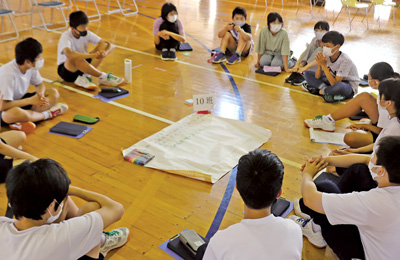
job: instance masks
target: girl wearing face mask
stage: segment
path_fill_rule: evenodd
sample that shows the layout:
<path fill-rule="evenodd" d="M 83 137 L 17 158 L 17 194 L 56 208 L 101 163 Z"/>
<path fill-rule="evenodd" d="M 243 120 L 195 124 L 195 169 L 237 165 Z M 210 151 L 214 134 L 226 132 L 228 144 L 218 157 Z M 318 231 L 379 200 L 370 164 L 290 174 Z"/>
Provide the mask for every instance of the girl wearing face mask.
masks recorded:
<path fill-rule="evenodd" d="M 255 66 L 257 68 L 264 66 L 278 66 L 282 68 L 285 72 L 291 72 L 290 67 L 293 67 L 294 64 L 289 64 L 290 44 L 288 34 L 286 30 L 282 29 L 283 25 L 283 20 L 280 14 L 275 12 L 270 12 L 267 18 L 268 26 L 263 28 L 260 32 L 256 49 L 258 56 L 257 62 Z"/>
<path fill-rule="evenodd" d="M 302 73 L 307 70 L 311 70 L 315 71 L 317 68 L 317 63 L 315 60 L 317 53 L 322 51 L 322 38 L 325 34 L 325 33 L 329 31 L 329 23 L 325 21 L 318 21 L 314 26 L 314 30 L 315 36 L 312 40 L 307 46 L 306 50 L 303 52 L 295 65 L 292 69 L 293 73 L 289 77 L 285 79 L 285 82 L 290 83 L 293 85 L 301 85 L 305 80 Z"/>
<path fill-rule="evenodd" d="M 176 51 L 180 45 L 178 44 L 185 42 L 185 34 L 183 26 L 181 22 L 178 18 L 178 14 L 177 9 L 172 3 L 165 3 L 162 7 L 161 12 L 161 16 L 155 20 L 153 27 L 154 42 L 157 50 L 161 50 L 161 58 L 164 60 L 177 60 Z"/>
<path fill-rule="evenodd" d="M 370 119 L 371 124 L 357 123 L 350 126 L 348 128 L 354 131 L 346 134 L 344 140 L 347 145 L 353 148 L 357 148 L 368 145 L 374 142 L 382 129 L 387 126 L 389 120 L 389 116 L 386 110 L 377 105 L 378 100 L 371 94 L 366 92 L 363 92 L 329 115 L 318 116 L 313 119 L 306 119 L 304 122 L 306 126 L 329 131 L 335 131 L 335 121 L 356 115 L 362 111 L 364 111 Z M 378 89 L 379 83 L 385 79 L 399 77 L 398 73 L 394 72 L 393 68 L 387 62 L 380 62 L 375 64 L 370 68 L 368 76 L 369 78 L 369 84 L 373 89 Z M 354 149 L 345 149 L 337 152 L 340 153 L 350 152 Z"/>

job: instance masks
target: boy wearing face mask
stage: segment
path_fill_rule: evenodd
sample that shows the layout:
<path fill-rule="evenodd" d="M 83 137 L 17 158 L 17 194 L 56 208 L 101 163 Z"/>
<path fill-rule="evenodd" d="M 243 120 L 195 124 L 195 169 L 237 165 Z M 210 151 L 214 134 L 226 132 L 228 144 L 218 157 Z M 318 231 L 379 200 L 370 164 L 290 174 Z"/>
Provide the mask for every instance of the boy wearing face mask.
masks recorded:
<path fill-rule="evenodd" d="M 260 32 L 256 49 L 258 56 L 257 62 L 255 66 L 257 68 L 265 66 L 276 66 L 281 67 L 284 71 L 288 72 L 292 72 L 289 68 L 294 66 L 291 60 L 289 65 L 290 43 L 287 31 L 282 29 L 283 25 L 283 20 L 280 14 L 275 12 L 272 12 L 268 14 L 267 20 L 268 26 L 263 28 Z"/>
<path fill-rule="evenodd" d="M 383 259 L 394 260 L 399 258 L 398 243 L 400 236 L 400 182 L 400 136 L 386 136 L 379 141 L 376 154 L 370 159 L 364 155 L 353 155 L 364 167 L 364 172 L 376 188 L 366 191 L 354 189 L 350 191 L 345 191 L 340 187 L 340 183 L 336 184 L 326 181 L 315 184 L 313 180 L 314 175 L 327 165 L 333 162 L 337 157 L 327 158 L 317 157 L 306 161 L 302 171 L 302 192 L 303 198 L 301 204 L 302 214 L 309 214 L 308 219 L 294 216 L 289 217 L 302 227 L 303 233 L 313 244 L 320 240 L 328 244 L 340 259 Z M 352 179 L 354 183 L 362 180 L 360 175 Z M 317 232 L 321 238 L 318 239 Z"/>
<path fill-rule="evenodd" d="M 177 60 L 176 51 L 181 43 L 185 43 L 185 34 L 182 22 L 178 18 L 178 14 L 176 6 L 171 3 L 165 3 L 162 7 L 161 12 L 161 16 L 155 20 L 153 27 L 154 42 L 156 49 L 161 50 L 161 60 Z"/>
<path fill-rule="evenodd" d="M 344 36 L 340 33 L 336 31 L 331 31 L 322 36 L 323 47 L 323 51 L 318 53 L 315 59 L 318 64 L 317 71 L 304 71 L 304 76 L 307 82 L 302 84 L 302 88 L 310 93 L 323 96 L 324 100 L 329 103 L 338 102 L 351 98 L 358 92 L 359 78 L 357 69 L 355 65 L 347 54 L 341 52 L 340 49 L 344 42 Z"/>
<path fill-rule="evenodd" d="M 67 111 L 68 106 L 57 102 L 59 95 L 58 91 L 54 88 L 46 89 L 39 71 L 44 65 L 44 60 L 42 56 L 43 49 L 41 44 L 36 40 L 32 38 L 28 38 L 16 44 L 15 51 L 15 59 L 9 62 L 0 68 L 0 122 L 2 126 L 7 125 L 12 129 L 24 131 L 26 133 L 30 133 L 34 131 L 36 127 L 33 122 L 40 121 L 53 118 Z M 27 93 L 28 89 L 31 84 L 36 87 L 36 92 L 31 93 Z"/>
<path fill-rule="evenodd" d="M 92 81 L 91 76 L 98 77 L 100 84 L 115 87 L 119 86 L 124 83 L 124 79 L 98 70 L 105 57 L 110 54 L 114 47 L 110 42 L 102 39 L 92 32 L 88 30 L 89 19 L 85 13 L 81 11 L 75 11 L 70 14 L 69 19 L 70 28 L 62 34 L 59 40 L 57 52 L 58 75 L 66 82 L 74 82 L 74 84 L 80 87 L 91 90 L 98 88 Z M 88 53 L 88 45 L 91 44 L 96 45 L 92 51 Z"/>
<path fill-rule="evenodd" d="M 246 23 L 247 15 L 246 10 L 242 7 L 238 6 L 233 10 L 232 15 L 232 23 L 230 23 L 226 26 L 218 33 L 218 37 L 222 38 L 219 53 L 212 62 L 215 63 L 220 63 L 226 61 L 227 63 L 232 65 L 241 61 L 241 56 L 246 57 L 250 54 L 254 46 L 254 42 L 252 40 L 252 35 L 251 26 Z M 227 61 L 225 57 L 232 55 Z"/>
<path fill-rule="evenodd" d="M 329 31 L 329 23 L 325 21 L 318 21 L 314 26 L 314 30 L 315 36 L 312 40 L 307 46 L 306 50 L 303 52 L 295 65 L 292 69 L 293 73 L 289 77 L 285 79 L 285 82 L 290 83 L 293 85 L 301 85 L 305 80 L 302 74 L 304 71 L 309 70 L 315 71 L 317 68 L 317 63 L 315 59 L 317 53 L 322 51 L 322 38 L 325 34 L 325 33 Z"/>
<path fill-rule="evenodd" d="M 16 219 L 10 219 L 6 217 L 0 217 L 0 254 L 2 259 L 13 260 L 39 259 L 44 260 L 88 260 L 103 259 L 110 250 L 120 247 L 126 243 L 129 233 L 128 228 L 118 228 L 110 232 L 103 232 L 103 229 L 121 219 L 124 209 L 122 205 L 103 195 L 71 186 L 71 182 L 67 174 L 60 164 L 50 159 L 40 159 L 34 162 L 25 162 L 12 169 L 6 179 L 6 188 L 10 206 Z M 78 208 L 69 196 L 74 196 L 89 202 Z"/>

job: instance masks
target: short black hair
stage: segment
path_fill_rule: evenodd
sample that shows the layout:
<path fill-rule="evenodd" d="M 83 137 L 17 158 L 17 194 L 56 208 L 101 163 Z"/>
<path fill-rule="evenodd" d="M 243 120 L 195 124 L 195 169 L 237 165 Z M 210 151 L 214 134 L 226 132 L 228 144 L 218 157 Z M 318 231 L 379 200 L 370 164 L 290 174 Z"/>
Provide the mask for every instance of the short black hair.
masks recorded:
<path fill-rule="evenodd" d="M 323 36 L 322 41 L 324 43 L 331 43 L 335 45 L 340 45 L 342 46 L 345 40 L 344 36 L 340 32 L 334 31 L 329 31 Z"/>
<path fill-rule="evenodd" d="M 398 78 L 399 76 L 399 74 L 395 72 L 394 71 L 391 65 L 385 62 L 380 62 L 376 63 L 370 68 L 369 73 L 371 76 L 371 78 L 377 80 L 382 81 L 389 78 Z"/>
<path fill-rule="evenodd" d="M 281 190 L 284 172 L 284 167 L 278 156 L 268 150 L 260 149 L 256 149 L 241 157 L 239 161 L 236 178 L 238 191 L 247 207 L 258 210 L 266 208 L 272 205 Z"/>
<path fill-rule="evenodd" d="M 162 6 L 161 11 L 161 16 L 163 20 L 168 22 L 168 14 L 173 11 L 176 11 L 178 13 L 177 9 L 175 5 L 171 3 L 166 3 Z"/>
<path fill-rule="evenodd" d="M 274 22 L 278 19 L 279 22 L 282 23 L 282 27 L 284 23 L 283 24 L 283 19 L 281 15 L 279 13 L 275 12 L 272 12 L 268 14 L 267 19 L 267 23 L 269 28 L 270 28 L 270 24 Z"/>
<path fill-rule="evenodd" d="M 70 27 L 76 28 L 81 25 L 87 25 L 89 24 L 89 20 L 86 14 L 82 11 L 75 11 L 71 13 L 69 17 L 69 21 Z"/>
<path fill-rule="evenodd" d="M 400 136 L 386 136 L 379 140 L 378 145 L 378 149 L 376 153 L 377 160 L 376 164 L 384 167 L 388 173 L 389 182 L 393 183 L 400 184 L 400 159 L 399 161 L 400 155 Z"/>
<path fill-rule="evenodd" d="M 330 27 L 328 22 L 326 21 L 318 21 L 314 26 L 314 30 L 319 29 L 327 31 L 329 31 Z"/>
<path fill-rule="evenodd" d="M 235 8 L 232 13 L 232 17 L 233 19 L 235 15 L 243 15 L 246 20 L 247 18 L 247 11 L 242 7 L 239 6 L 235 7 Z"/>
<path fill-rule="evenodd" d="M 15 53 L 16 61 L 18 65 L 23 65 L 25 62 L 27 60 L 33 63 L 38 56 L 43 52 L 42 44 L 35 39 L 30 37 L 26 39 L 25 39 L 17 44 L 15 48 Z"/>
<path fill-rule="evenodd" d="M 8 174 L 6 180 L 6 187 L 8 199 L 14 214 L 17 219 L 24 217 L 35 220 L 42 220 L 41 216 L 46 213 L 46 210 L 53 201 L 56 200 L 55 209 L 56 211 L 61 202 L 64 200 L 67 195 L 69 188 L 71 182 L 67 174 L 60 164 L 53 160 L 49 159 L 40 159 L 34 162 L 26 161 L 12 169 Z"/>
<path fill-rule="evenodd" d="M 394 102 L 394 104 L 396 112 L 396 116 L 400 123 L 400 79 L 398 78 L 390 78 L 382 81 L 380 83 L 378 87 L 379 93 L 379 98 L 384 98 L 384 100 L 389 100 Z"/>

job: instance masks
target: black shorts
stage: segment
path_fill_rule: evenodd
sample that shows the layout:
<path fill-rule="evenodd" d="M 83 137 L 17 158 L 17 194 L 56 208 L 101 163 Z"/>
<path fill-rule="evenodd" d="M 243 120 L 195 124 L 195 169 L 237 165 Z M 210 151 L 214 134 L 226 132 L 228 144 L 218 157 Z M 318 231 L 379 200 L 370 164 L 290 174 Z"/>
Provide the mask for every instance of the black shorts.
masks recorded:
<path fill-rule="evenodd" d="M 5 159 L 5 155 L 1 154 L 0 155 L 0 183 L 4 183 L 7 175 L 10 169 L 11 170 L 13 166 L 13 159 Z M 0 137 L 0 141 L 6 144 L 6 142 L 1 138 Z"/>
<path fill-rule="evenodd" d="M 57 69 L 58 74 L 64 81 L 69 82 L 73 82 L 79 77 L 77 76 L 81 76 L 84 74 L 83 72 L 79 70 L 75 72 L 72 72 L 66 69 L 64 65 L 64 63 L 63 63 L 58 66 L 58 71 Z M 91 60 L 90 58 L 85 60 L 89 63 L 91 63 L 92 59 Z"/>
<path fill-rule="evenodd" d="M 103 260 L 104 258 L 104 257 L 101 253 L 99 257 L 100 258 L 93 258 L 85 255 L 79 258 L 78 260 Z"/>
<path fill-rule="evenodd" d="M 4 126 L 9 125 L 9 124 L 3 121 L 2 116 L 3 111 L 0 111 L 0 122 L 1 126 Z M 33 92 L 31 93 L 27 93 L 20 99 L 23 99 L 31 97 L 35 95 L 36 93 L 37 92 Z M 30 110 L 32 107 L 32 105 L 26 105 L 28 106 L 20 107 L 25 110 Z"/>

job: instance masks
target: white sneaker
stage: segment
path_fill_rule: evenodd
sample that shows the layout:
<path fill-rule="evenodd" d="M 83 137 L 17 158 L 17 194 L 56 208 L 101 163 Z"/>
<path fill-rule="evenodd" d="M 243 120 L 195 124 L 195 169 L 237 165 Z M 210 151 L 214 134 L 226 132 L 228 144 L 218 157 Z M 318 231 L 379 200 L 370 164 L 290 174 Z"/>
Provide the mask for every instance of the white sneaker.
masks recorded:
<path fill-rule="evenodd" d="M 90 77 L 78 76 L 74 83 L 76 85 L 80 87 L 82 87 L 89 90 L 93 90 L 97 88 L 97 87 L 93 82 L 92 84 L 92 79 Z"/>
<path fill-rule="evenodd" d="M 50 119 L 52 119 L 57 116 L 67 111 L 68 109 L 68 105 L 62 103 L 58 103 L 52 107 L 48 110 L 50 113 Z"/>
<path fill-rule="evenodd" d="M 111 73 L 108 73 L 106 77 L 102 79 L 100 78 L 99 80 L 100 84 L 107 85 L 115 87 L 119 86 L 124 83 L 125 80 L 122 78 L 115 76 Z"/>
<path fill-rule="evenodd" d="M 296 199 L 298 200 L 295 200 L 293 204 L 294 210 L 295 215 L 296 215 L 304 219 L 311 219 L 311 217 L 309 215 L 302 212 L 300 207 L 299 200 L 301 199 Z"/>
<path fill-rule="evenodd" d="M 325 131 L 331 131 L 331 132 L 335 131 L 335 121 L 332 121 L 327 118 L 327 116 L 318 115 L 313 119 L 308 119 L 304 120 L 305 127 L 317 129 L 321 129 Z"/>
<path fill-rule="evenodd" d="M 303 236 L 307 237 L 310 243 L 319 248 L 325 248 L 327 244 L 322 235 L 321 231 L 314 232 L 312 226 L 312 219 L 304 219 L 294 215 L 292 215 L 288 218 L 292 220 L 300 226 L 302 230 Z"/>
<path fill-rule="evenodd" d="M 100 249 L 100 253 L 105 257 L 108 252 L 114 249 L 118 248 L 122 246 L 127 242 L 129 233 L 129 229 L 124 227 L 121 227 L 108 232 L 107 231 L 103 231 L 104 235 L 105 233 L 106 239 L 104 244 Z"/>

